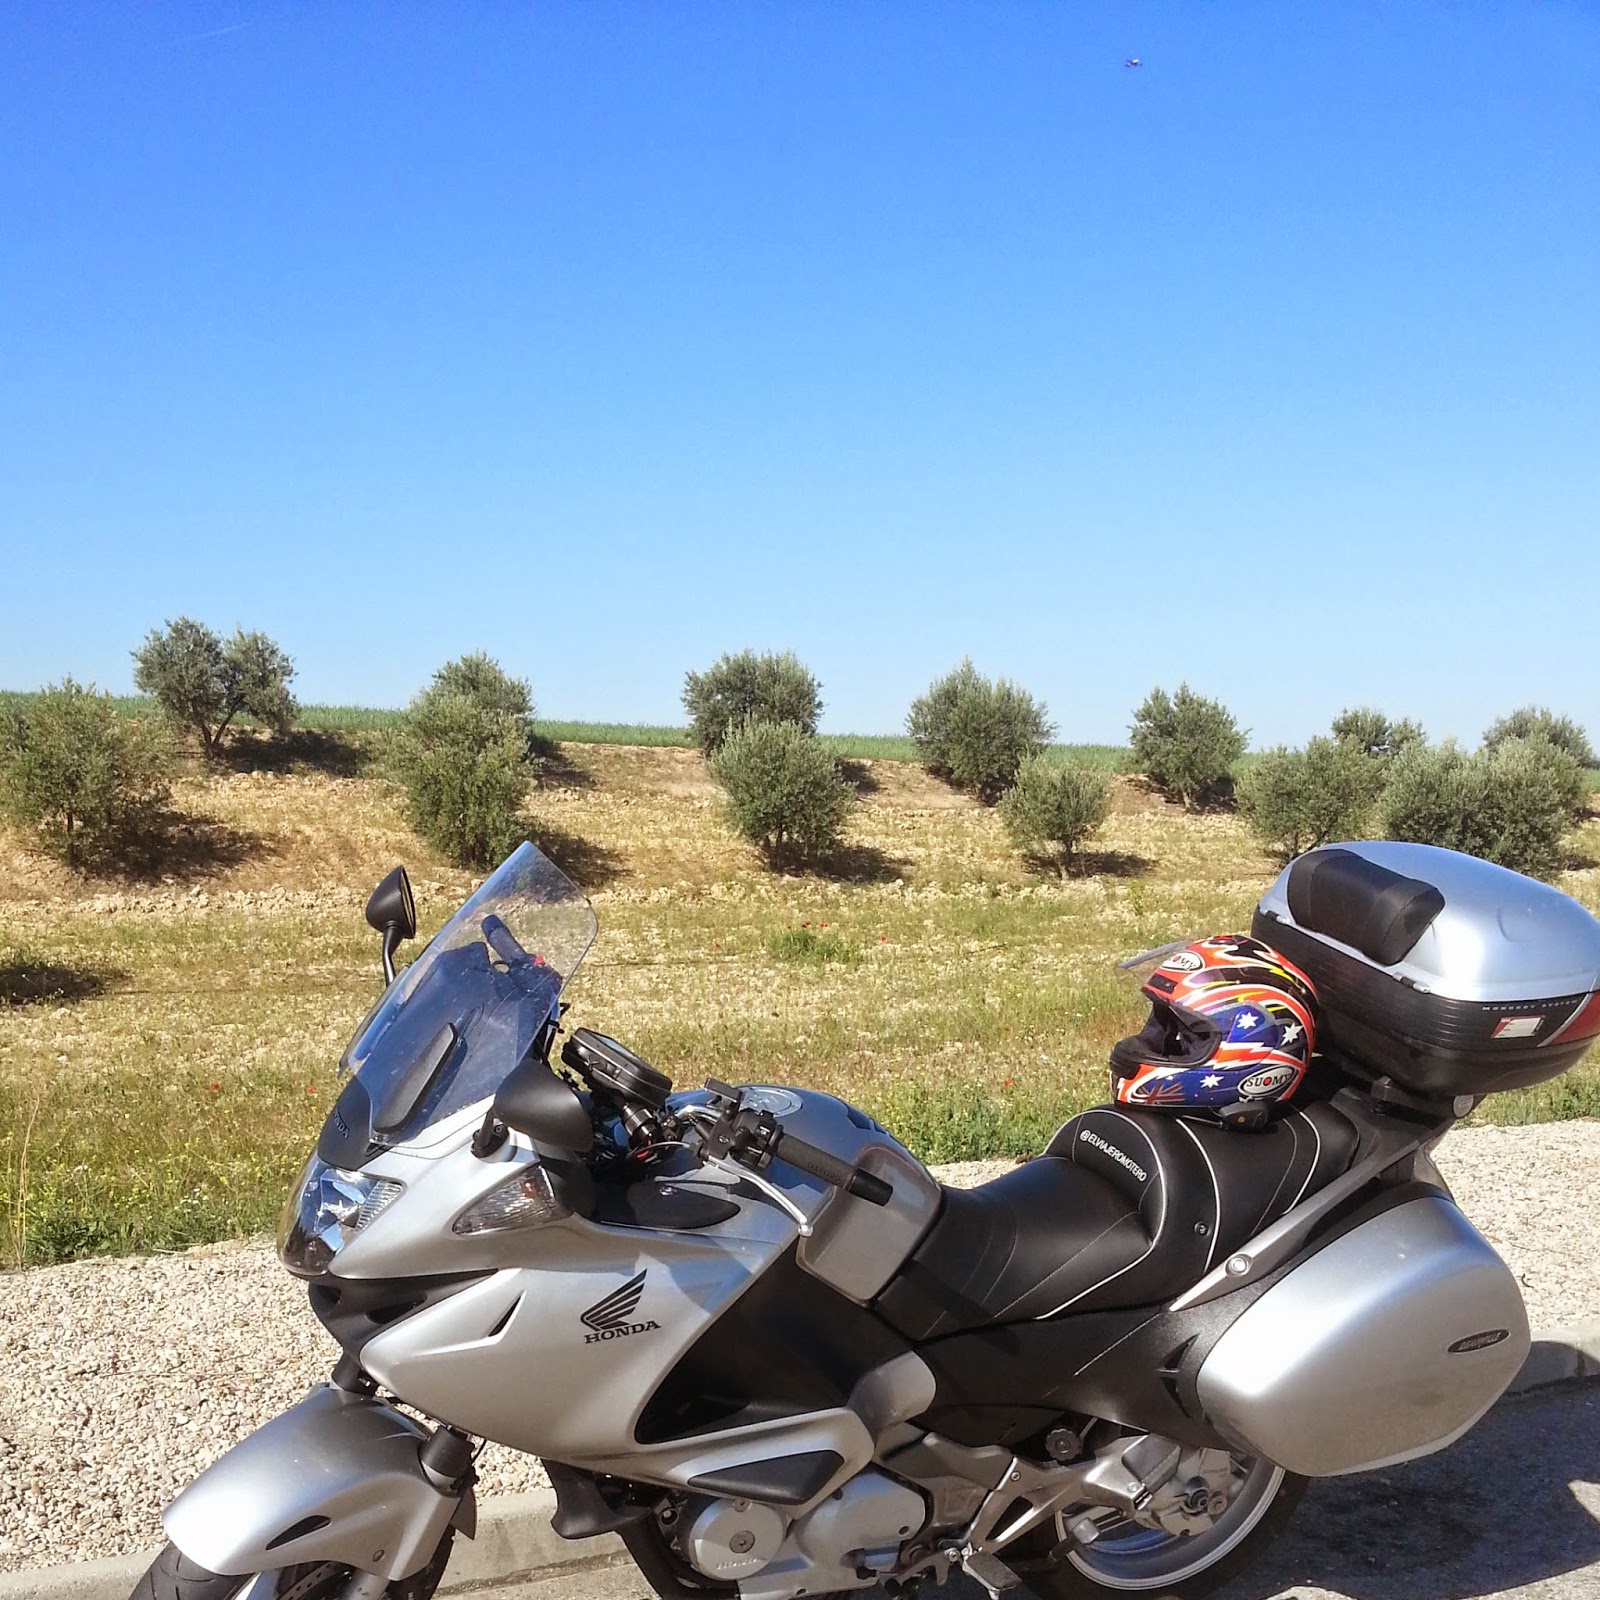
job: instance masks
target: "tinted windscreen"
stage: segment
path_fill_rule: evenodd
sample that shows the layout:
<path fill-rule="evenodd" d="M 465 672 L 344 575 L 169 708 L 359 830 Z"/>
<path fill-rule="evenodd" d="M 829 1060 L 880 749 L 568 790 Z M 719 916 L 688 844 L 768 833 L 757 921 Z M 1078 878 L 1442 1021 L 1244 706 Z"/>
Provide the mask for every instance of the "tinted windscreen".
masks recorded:
<path fill-rule="evenodd" d="M 351 1108 L 364 1099 L 369 1109 L 371 1142 L 385 1145 L 413 1138 L 426 1126 L 490 1096 L 533 1042 L 594 939 L 598 927 L 591 907 L 576 886 L 530 844 L 524 844 L 493 874 L 389 988 L 344 1054 L 341 1067 L 354 1073 L 363 1093 L 340 1101 Z"/>

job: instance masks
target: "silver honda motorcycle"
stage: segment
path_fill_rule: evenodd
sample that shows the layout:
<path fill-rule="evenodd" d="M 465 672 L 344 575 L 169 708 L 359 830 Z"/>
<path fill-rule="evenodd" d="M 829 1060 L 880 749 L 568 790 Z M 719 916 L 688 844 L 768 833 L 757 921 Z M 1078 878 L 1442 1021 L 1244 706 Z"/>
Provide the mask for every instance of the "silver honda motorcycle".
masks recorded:
<path fill-rule="evenodd" d="M 1513 1276 L 1454 1204 L 1428 1153 L 1480 1095 L 1566 1069 L 1600 1028 L 1600 924 L 1557 891 L 1449 852 L 1363 843 L 1314 852 L 1287 869 L 1257 911 L 1254 930 L 1311 973 L 1324 1000 L 1318 1081 L 1261 1126 L 1110 1106 L 1072 1117 L 1040 1155 L 974 1191 L 947 1190 L 875 1120 L 833 1096 L 787 1086 L 709 1084 L 686 1092 L 611 1037 L 562 1024 L 562 994 L 596 935 L 583 895 L 529 844 L 509 857 L 398 977 L 392 959 L 417 922 L 403 868 L 380 884 L 368 906 L 390 982 L 343 1058 L 349 1076 L 286 1208 L 279 1251 L 342 1352 L 327 1381 L 207 1469 L 164 1513 L 169 1544 L 134 1600 L 428 1600 L 458 1536 L 474 1534 L 474 1455 L 486 1439 L 541 1458 L 556 1492 L 555 1532 L 573 1540 L 615 1531 L 663 1600 L 790 1600 L 882 1586 L 896 1596 L 964 1571 L 993 1594 L 1021 1585 L 1041 1597 L 1202 1594 L 1242 1568 L 1280 1532 L 1307 1480 L 1407 1461 L 1454 1441 L 1501 1395 L 1529 1349 L 1527 1320 Z"/>

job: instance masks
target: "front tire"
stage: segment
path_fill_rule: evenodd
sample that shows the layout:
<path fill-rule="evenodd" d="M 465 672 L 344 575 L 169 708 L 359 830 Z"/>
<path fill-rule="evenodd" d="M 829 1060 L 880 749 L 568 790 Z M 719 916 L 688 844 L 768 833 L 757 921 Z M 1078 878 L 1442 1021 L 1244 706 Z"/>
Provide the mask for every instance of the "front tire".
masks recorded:
<path fill-rule="evenodd" d="M 1199 1600 L 1249 1567 L 1284 1530 L 1309 1481 L 1261 1459 L 1234 1456 L 1229 1462 L 1238 1484 L 1225 1509 L 1204 1532 L 1174 1533 L 1126 1521 L 1111 1521 L 1092 1544 L 1084 1545 L 1067 1536 L 1064 1516 L 1055 1528 L 1019 1540 L 1017 1568 L 1027 1589 L 1040 1600 L 1105 1600 L 1111 1595 L 1143 1596 L 1147 1600 Z"/>
<path fill-rule="evenodd" d="M 175 1544 L 168 1543 L 136 1585 L 129 1600 L 235 1600 L 262 1575 L 218 1575 L 190 1560 Z M 331 1562 L 319 1562 L 278 1569 L 272 1575 L 274 1582 L 258 1591 L 256 1600 L 336 1600 L 352 1576 L 352 1568 Z M 442 1578 L 452 1548 L 454 1529 L 448 1529 L 433 1558 L 419 1573 L 388 1585 L 385 1600 L 430 1600 Z"/>

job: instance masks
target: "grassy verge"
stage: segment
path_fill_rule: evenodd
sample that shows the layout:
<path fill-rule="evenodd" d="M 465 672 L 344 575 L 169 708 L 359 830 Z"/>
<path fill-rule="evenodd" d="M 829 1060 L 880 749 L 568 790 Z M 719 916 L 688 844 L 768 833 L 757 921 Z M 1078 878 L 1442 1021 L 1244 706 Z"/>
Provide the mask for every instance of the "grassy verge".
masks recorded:
<path fill-rule="evenodd" d="M 594 893 L 602 936 L 571 990 L 573 1021 L 618 1034 L 687 1086 L 711 1077 L 801 1083 L 841 1094 L 878 1116 L 929 1161 L 1034 1152 L 1070 1113 L 1103 1099 L 1108 1048 L 1142 1016 L 1139 997 L 1111 972 L 1116 956 L 1185 935 L 1243 926 L 1273 871 L 1232 816 L 1187 816 L 1122 784 L 1106 831 L 1069 883 L 1031 876 L 1007 845 L 997 817 L 908 766 L 880 758 L 851 824 L 850 850 L 831 875 L 773 876 L 724 827 L 718 793 L 699 759 L 685 750 L 569 742 L 558 779 L 533 797 L 530 831 Z M 426 932 L 471 890 L 473 880 L 435 860 L 406 830 L 386 789 L 367 778 L 300 769 L 211 773 L 180 784 L 182 806 L 236 841 L 226 859 L 152 883 L 79 882 L 0 841 L 0 1263 L 39 1263 L 98 1253 L 174 1248 L 269 1227 L 336 1090 L 336 1058 L 377 991 L 377 944 L 360 917 L 367 889 L 398 859 L 411 866 Z M 1506 1122 L 1600 1114 L 1600 1071 L 1586 1064 L 1553 1083 L 1490 1100 L 1480 1114 Z M 1600 869 L 1570 875 L 1563 885 L 1592 907 L 1600 902 Z M 1600 825 L 1591 824 L 1587 852 L 1600 855 Z"/>

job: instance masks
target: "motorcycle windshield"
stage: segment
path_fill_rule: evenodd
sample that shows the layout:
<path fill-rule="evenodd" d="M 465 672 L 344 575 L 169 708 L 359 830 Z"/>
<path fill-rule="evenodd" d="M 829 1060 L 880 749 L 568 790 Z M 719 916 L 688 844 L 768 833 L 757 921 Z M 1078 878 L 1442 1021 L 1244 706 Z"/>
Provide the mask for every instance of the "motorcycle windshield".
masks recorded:
<path fill-rule="evenodd" d="M 502 863 L 386 991 L 343 1054 L 340 1068 L 353 1074 L 361 1092 L 341 1094 L 340 1105 L 366 1111 L 370 1143 L 387 1146 L 414 1138 L 426 1127 L 492 1095 L 535 1040 L 597 935 L 597 918 L 583 893 L 538 850 L 526 842 Z"/>

